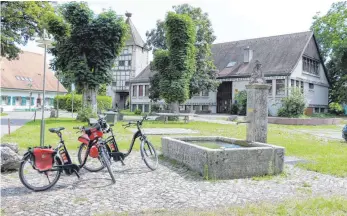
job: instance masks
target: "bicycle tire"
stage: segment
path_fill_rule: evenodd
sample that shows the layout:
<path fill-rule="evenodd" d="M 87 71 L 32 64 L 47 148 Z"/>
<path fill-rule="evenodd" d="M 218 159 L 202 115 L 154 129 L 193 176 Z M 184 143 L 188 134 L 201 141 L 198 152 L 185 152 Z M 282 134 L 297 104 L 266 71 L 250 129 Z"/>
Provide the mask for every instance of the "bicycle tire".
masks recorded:
<path fill-rule="evenodd" d="M 158 161 L 158 156 L 156 151 L 153 145 L 148 140 L 144 140 L 141 142 L 140 149 L 142 158 L 144 161 L 147 167 L 153 171 L 157 169 Z M 151 152 L 149 153 L 154 154 L 155 160 L 155 165 L 150 165 L 149 161 L 147 161 L 146 157 L 147 153 L 145 149 L 145 143 L 148 147 L 149 151 L 153 151 L 153 153 Z"/>
<path fill-rule="evenodd" d="M 97 172 L 102 170 L 103 168 L 104 170 L 104 166 L 103 164 L 100 160 L 99 158 L 99 160 L 101 165 L 101 167 L 96 168 L 92 168 L 87 165 L 87 161 L 86 164 L 84 164 L 83 168 L 90 172 Z M 82 156 L 82 152 L 84 147 L 86 147 L 86 144 L 81 143 L 81 144 L 78 151 L 78 160 L 81 165 L 83 161 Z M 89 157 L 89 156 L 90 155 L 86 156 Z"/>
<path fill-rule="evenodd" d="M 30 155 L 27 155 L 27 156 L 23 158 L 20 164 L 19 171 L 19 176 L 20 180 L 24 186 L 31 190 L 36 191 L 44 191 L 49 189 L 55 185 L 58 181 L 60 177 L 62 171 L 57 171 L 56 170 L 57 174 L 53 181 L 51 182 L 46 186 L 40 187 L 36 187 L 28 183 L 24 176 L 24 166 L 26 162 L 30 159 Z M 55 163 L 62 164 L 59 158 L 55 158 Z"/>
<path fill-rule="evenodd" d="M 110 160 L 107 156 L 106 150 L 107 151 L 105 147 L 101 147 L 100 150 L 100 156 L 109 173 L 109 174 L 111 177 L 113 183 L 117 182 L 116 181 L 112 172 L 110 165 Z"/>

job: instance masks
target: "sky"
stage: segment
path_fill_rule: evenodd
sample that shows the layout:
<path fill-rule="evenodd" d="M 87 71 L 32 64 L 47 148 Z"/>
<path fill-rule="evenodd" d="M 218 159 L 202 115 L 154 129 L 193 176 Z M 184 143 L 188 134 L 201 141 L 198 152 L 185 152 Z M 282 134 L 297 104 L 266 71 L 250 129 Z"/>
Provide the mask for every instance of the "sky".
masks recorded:
<path fill-rule="evenodd" d="M 328 11 L 332 3 L 339 1 L 333 0 L 227 0 L 130 0 L 113 0 L 108 1 L 102 0 L 101 1 L 87 0 L 90 7 L 95 13 L 100 13 L 104 7 L 106 9 L 110 8 L 114 10 L 120 15 L 124 15 L 127 11 L 133 14 L 131 19 L 144 41 L 146 40 L 145 33 L 149 30 L 154 28 L 158 19 L 163 20 L 167 11 L 172 10 L 172 6 L 187 3 L 196 7 L 200 7 L 203 11 L 208 13 L 216 36 L 216 43 L 277 35 L 308 31 L 313 20 L 312 18 L 319 10 L 323 15 Z M 38 47 L 34 41 L 30 41 L 23 49 L 31 52 L 43 53 L 43 49 Z M 50 55 L 47 59 L 51 59 Z"/>

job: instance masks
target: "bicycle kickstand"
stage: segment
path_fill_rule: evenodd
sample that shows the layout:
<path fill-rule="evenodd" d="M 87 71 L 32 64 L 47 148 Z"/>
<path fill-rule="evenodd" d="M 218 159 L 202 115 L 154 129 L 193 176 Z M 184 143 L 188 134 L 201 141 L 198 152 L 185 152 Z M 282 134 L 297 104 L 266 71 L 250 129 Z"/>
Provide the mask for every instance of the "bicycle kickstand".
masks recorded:
<path fill-rule="evenodd" d="M 73 171 L 76 175 L 78 178 L 79 180 L 80 176 L 76 170 L 74 169 Z"/>
<path fill-rule="evenodd" d="M 122 166 L 125 166 L 125 164 L 121 156 L 120 159 L 120 160 L 122 164 Z"/>

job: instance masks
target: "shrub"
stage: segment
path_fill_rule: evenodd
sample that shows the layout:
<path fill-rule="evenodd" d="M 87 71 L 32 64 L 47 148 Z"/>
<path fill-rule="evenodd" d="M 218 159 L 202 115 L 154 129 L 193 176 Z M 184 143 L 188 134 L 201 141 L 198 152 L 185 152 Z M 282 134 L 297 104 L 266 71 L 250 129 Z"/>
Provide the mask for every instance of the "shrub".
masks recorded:
<path fill-rule="evenodd" d="M 71 94 L 68 94 L 64 95 L 60 95 L 55 97 L 54 100 L 54 106 L 56 109 L 57 98 L 59 98 L 59 109 L 66 110 L 71 112 L 72 110 L 72 96 Z M 108 96 L 97 96 L 97 105 L 99 110 L 106 110 L 111 108 L 112 106 L 112 98 Z M 73 97 L 74 103 L 73 105 L 74 111 L 79 110 L 82 108 L 82 95 L 78 94 L 74 94 Z"/>
<path fill-rule="evenodd" d="M 338 115 L 343 114 L 343 109 L 342 105 L 338 104 L 340 103 L 333 102 L 329 104 L 329 111 L 330 113 Z"/>
<path fill-rule="evenodd" d="M 230 113 L 234 115 L 237 115 L 238 113 L 238 111 L 239 109 L 237 104 L 232 104 L 231 107 Z"/>
<path fill-rule="evenodd" d="M 303 115 L 305 108 L 305 99 L 304 95 L 301 91 L 300 89 L 293 89 L 292 88 L 291 93 L 288 97 L 282 98 L 281 103 L 282 101 L 282 106 L 278 111 L 278 116 L 283 117 L 298 117 L 301 115 Z"/>
<path fill-rule="evenodd" d="M 136 109 L 134 112 L 135 115 L 141 115 L 142 111 L 140 109 Z"/>
<path fill-rule="evenodd" d="M 247 94 L 246 90 L 245 90 L 238 92 L 235 97 L 236 102 L 238 107 L 238 115 L 246 115 L 247 101 Z"/>
<path fill-rule="evenodd" d="M 83 122 L 88 122 L 89 118 L 95 118 L 97 117 L 96 113 L 93 113 L 92 108 L 88 106 L 84 107 L 82 107 L 78 112 L 77 118 L 76 119 Z"/>
<path fill-rule="evenodd" d="M 151 112 L 158 112 L 160 110 L 160 106 L 156 104 L 152 104 L 151 107 Z"/>

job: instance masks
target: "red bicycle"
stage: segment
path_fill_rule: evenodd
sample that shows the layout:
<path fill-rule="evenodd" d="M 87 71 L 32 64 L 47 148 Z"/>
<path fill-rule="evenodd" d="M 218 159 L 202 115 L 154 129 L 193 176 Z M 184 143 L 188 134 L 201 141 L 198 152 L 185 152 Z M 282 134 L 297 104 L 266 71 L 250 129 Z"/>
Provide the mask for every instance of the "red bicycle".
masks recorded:
<path fill-rule="evenodd" d="M 38 147 L 29 148 L 27 152 L 24 155 L 19 168 L 19 177 L 24 186 L 34 191 L 43 191 L 48 189 L 55 185 L 59 179 L 61 174 L 63 171 L 68 175 L 75 174 L 79 178 L 79 170 L 85 165 L 90 152 L 97 152 L 100 159 L 104 166 L 106 166 L 112 179 L 112 183 L 116 183 L 110 167 L 110 163 L 107 150 L 105 146 L 107 144 L 101 139 L 104 134 L 100 130 L 100 124 L 92 128 L 85 128 L 84 132 L 94 139 L 88 139 L 87 152 L 89 153 L 85 155 L 83 162 L 79 165 L 73 164 L 70 156 L 64 142 L 61 131 L 65 129 L 64 127 L 54 128 L 48 129 L 52 133 L 56 133 L 60 139 L 58 147 L 54 149 L 50 146 Z"/>

